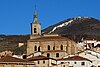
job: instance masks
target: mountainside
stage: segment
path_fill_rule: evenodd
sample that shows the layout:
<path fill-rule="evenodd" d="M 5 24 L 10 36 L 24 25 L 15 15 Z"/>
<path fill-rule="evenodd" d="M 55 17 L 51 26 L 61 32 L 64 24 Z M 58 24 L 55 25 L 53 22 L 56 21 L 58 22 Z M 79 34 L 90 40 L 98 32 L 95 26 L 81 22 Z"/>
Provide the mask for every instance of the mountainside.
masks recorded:
<path fill-rule="evenodd" d="M 29 35 L 0 35 L 0 51 L 9 50 L 15 51 L 13 50 L 17 49 L 16 50 L 18 49 L 18 43 L 22 43 L 27 42 L 28 38 L 29 40 Z"/>
<path fill-rule="evenodd" d="M 79 40 L 83 37 L 88 37 L 100 40 L 100 21 L 94 18 L 88 17 L 84 17 L 80 16 L 78 17 L 72 18 L 62 21 L 47 28 L 42 31 L 42 33 L 48 34 L 53 33 L 55 33 L 63 35 L 68 37 L 72 39 Z"/>

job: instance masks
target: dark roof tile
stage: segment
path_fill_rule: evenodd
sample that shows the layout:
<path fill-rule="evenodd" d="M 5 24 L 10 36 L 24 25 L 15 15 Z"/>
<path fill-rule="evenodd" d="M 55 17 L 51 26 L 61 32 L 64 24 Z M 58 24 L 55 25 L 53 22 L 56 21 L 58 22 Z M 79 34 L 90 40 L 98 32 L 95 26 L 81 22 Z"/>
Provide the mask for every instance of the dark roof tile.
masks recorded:
<path fill-rule="evenodd" d="M 71 40 L 69 38 L 58 36 L 52 36 L 48 37 L 42 37 L 29 40 L 32 41 L 30 40 L 34 41 L 39 40 L 37 41 L 41 40 L 45 40 L 43 41 L 48 40 Z"/>
<path fill-rule="evenodd" d="M 1 57 L 0 62 L 29 62 L 29 61 L 22 59 L 17 58 L 9 56 L 7 56 L 2 58 Z"/>
<path fill-rule="evenodd" d="M 84 60 L 91 61 L 89 59 L 81 57 L 82 56 L 73 56 L 71 57 L 58 59 L 56 60 L 78 60 L 76 61 Z"/>
<path fill-rule="evenodd" d="M 26 59 L 26 60 L 31 61 L 43 60 L 45 60 L 52 59 L 45 56 L 39 55 L 41 56 L 35 56 L 31 58 Z"/>

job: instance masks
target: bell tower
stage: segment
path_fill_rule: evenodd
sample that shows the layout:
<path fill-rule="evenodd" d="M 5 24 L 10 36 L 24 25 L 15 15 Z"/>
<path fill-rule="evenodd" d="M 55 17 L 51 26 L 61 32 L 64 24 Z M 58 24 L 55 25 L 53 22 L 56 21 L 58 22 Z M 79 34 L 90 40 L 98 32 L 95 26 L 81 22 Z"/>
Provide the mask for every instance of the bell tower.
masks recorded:
<path fill-rule="evenodd" d="M 36 38 L 41 36 L 41 25 L 38 21 L 38 19 L 36 10 L 35 8 L 34 15 L 34 19 L 32 23 L 31 24 L 31 34 L 30 39 Z"/>

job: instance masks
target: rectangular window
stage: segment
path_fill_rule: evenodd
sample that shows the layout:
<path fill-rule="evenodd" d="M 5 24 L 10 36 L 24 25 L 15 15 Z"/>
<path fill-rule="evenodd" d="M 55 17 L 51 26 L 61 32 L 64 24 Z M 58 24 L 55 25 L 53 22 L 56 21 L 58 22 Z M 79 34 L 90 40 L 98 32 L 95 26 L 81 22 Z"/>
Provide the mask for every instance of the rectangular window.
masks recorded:
<path fill-rule="evenodd" d="M 45 61 L 43 61 L 43 64 L 45 64 Z"/>
<path fill-rule="evenodd" d="M 59 57 L 59 53 L 56 53 L 56 57 Z"/>
<path fill-rule="evenodd" d="M 39 65 L 39 60 L 38 63 Z"/>
<path fill-rule="evenodd" d="M 85 62 L 81 62 L 81 65 L 85 65 Z"/>
<path fill-rule="evenodd" d="M 47 53 L 47 57 L 50 57 L 50 55 L 51 54 Z"/>
<path fill-rule="evenodd" d="M 65 67 L 65 65 L 62 66 Z"/>
<path fill-rule="evenodd" d="M 73 63 L 76 64 L 76 62 Z"/>

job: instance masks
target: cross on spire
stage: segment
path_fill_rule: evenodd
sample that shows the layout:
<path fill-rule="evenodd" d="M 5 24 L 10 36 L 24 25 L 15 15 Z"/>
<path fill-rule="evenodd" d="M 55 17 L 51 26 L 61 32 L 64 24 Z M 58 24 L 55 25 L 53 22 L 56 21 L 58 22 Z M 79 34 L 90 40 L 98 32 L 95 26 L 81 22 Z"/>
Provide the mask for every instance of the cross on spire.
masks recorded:
<path fill-rule="evenodd" d="M 37 18 L 36 6 L 35 4 L 34 16 L 34 18 Z"/>

